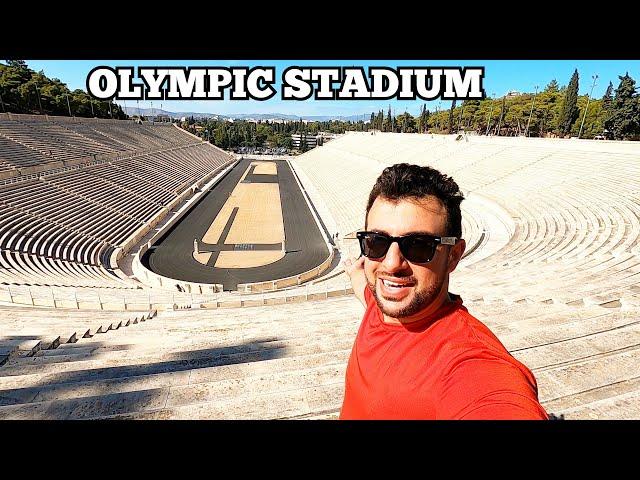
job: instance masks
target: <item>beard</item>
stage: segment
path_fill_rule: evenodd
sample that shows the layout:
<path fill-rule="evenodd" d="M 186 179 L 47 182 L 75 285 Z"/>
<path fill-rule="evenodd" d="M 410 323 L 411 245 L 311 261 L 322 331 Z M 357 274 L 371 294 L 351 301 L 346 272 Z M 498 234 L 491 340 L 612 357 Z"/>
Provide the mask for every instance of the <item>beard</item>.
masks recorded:
<path fill-rule="evenodd" d="M 394 308 L 389 304 L 400 303 L 395 300 L 386 298 L 376 291 L 376 285 L 369 282 L 367 277 L 367 284 L 374 297 L 377 304 L 381 311 L 386 315 L 393 318 L 404 318 L 412 316 L 418 313 L 430 305 L 436 298 L 439 294 L 444 284 L 444 278 L 439 282 L 421 290 L 416 290 L 408 305 L 398 308 Z"/>

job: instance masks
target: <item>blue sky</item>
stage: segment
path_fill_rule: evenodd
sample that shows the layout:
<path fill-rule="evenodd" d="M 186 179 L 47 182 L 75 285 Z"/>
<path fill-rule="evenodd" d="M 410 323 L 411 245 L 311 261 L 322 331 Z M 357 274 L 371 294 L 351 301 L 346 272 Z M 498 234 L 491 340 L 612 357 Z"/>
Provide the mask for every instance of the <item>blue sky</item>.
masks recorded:
<path fill-rule="evenodd" d="M 616 88 L 619 82 L 618 76 L 627 72 L 640 84 L 640 60 L 623 61 L 619 60 L 500 60 L 402 61 L 395 60 L 357 61 L 331 60 L 313 61 L 301 59 L 296 61 L 242 60 L 201 61 L 169 60 L 158 61 L 108 60 L 93 61 L 89 60 L 27 61 L 28 66 L 36 71 L 43 70 L 47 76 L 60 79 L 72 89 L 80 88 L 86 91 L 86 78 L 91 69 L 97 66 L 244 66 L 251 67 L 260 65 L 275 66 L 278 94 L 267 101 L 172 101 L 154 102 L 154 107 L 170 111 L 187 111 L 228 115 L 252 113 L 277 113 L 295 115 L 364 115 L 367 119 L 372 111 L 386 110 L 390 104 L 396 115 L 406 110 L 416 116 L 423 101 L 401 101 L 397 100 L 369 101 L 315 101 L 311 99 L 301 102 L 280 100 L 279 80 L 285 68 L 292 65 L 301 66 L 381 66 L 395 67 L 406 66 L 485 66 L 484 88 L 487 94 L 500 96 L 510 90 L 533 93 L 535 84 L 541 89 L 555 78 L 561 86 L 567 84 L 573 72 L 577 68 L 580 76 L 579 87 L 581 95 L 589 93 L 594 73 L 599 76 L 592 95 L 596 98 L 602 97 L 610 80 Z M 428 108 L 434 111 L 439 101 L 428 102 Z M 148 109 L 151 105 L 150 101 L 140 101 L 140 106 Z M 440 108 L 449 108 L 450 101 L 441 101 Z M 136 101 L 131 101 L 126 104 L 133 107 Z"/>

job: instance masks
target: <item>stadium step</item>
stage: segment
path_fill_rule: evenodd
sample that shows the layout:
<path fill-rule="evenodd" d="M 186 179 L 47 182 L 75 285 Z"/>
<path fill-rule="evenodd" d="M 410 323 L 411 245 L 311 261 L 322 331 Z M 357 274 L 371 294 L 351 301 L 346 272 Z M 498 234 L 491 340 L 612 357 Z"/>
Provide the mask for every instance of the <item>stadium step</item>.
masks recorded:
<path fill-rule="evenodd" d="M 165 407 L 168 390 L 160 389 L 107 395 L 70 400 L 27 404 L 15 406 L 0 407 L 0 419 L 184 419 L 284 419 L 340 407 L 340 400 L 344 387 L 343 382 L 332 384 L 254 396 L 250 398 L 231 398 L 215 401 L 169 408 Z"/>
<path fill-rule="evenodd" d="M 563 414 L 566 419 L 581 419 L 585 420 L 602 419 L 631 420 L 636 420 L 640 419 L 640 390 L 635 390 L 606 398 L 563 410 Z"/>
<path fill-rule="evenodd" d="M 122 377 L 111 379 L 96 379 L 76 382 L 43 384 L 32 387 L 0 390 L 0 405 L 46 401 L 90 396 L 98 392 L 123 393 L 121 392 L 167 387 L 226 381 L 238 381 L 268 374 L 301 371 L 335 364 L 343 368 L 349 353 L 349 350 L 293 357 L 278 358 L 264 361 L 225 365 L 188 370 L 180 370 L 163 373 Z"/>
<path fill-rule="evenodd" d="M 301 341 L 296 344 L 284 342 L 271 342 L 264 344 L 249 344 L 241 347 L 217 348 L 181 353 L 170 352 L 160 356 L 142 356 L 137 358 L 73 361 L 62 363 L 35 364 L 30 357 L 18 363 L 4 366 L 0 378 L 0 389 L 8 389 L 35 385 L 45 381 L 50 382 L 64 383 L 102 378 L 113 378 L 217 366 L 240 362 L 257 362 L 285 356 L 293 357 L 314 354 L 350 350 L 353 342 L 352 338 L 340 341 L 334 340 Z"/>
<path fill-rule="evenodd" d="M 93 412 L 87 417 L 85 412 L 78 412 L 79 403 L 83 409 L 94 403 L 100 405 L 105 402 L 105 398 L 132 401 L 136 407 L 135 410 L 147 408 L 147 404 L 139 405 L 140 398 L 147 399 L 152 402 L 160 398 L 164 399 L 163 406 L 180 407 L 225 399 L 242 399 L 244 403 L 251 403 L 253 397 L 280 393 L 328 384 L 343 384 L 344 366 L 340 358 L 335 366 L 312 357 L 310 364 L 322 363 L 312 368 L 304 368 L 304 362 L 288 366 L 294 370 L 269 369 L 269 365 L 263 366 L 255 372 L 244 372 L 246 376 L 234 378 L 224 378 L 204 383 L 188 383 L 190 371 L 174 372 L 170 375 L 132 379 L 121 379 L 117 382 L 109 383 L 88 382 L 84 384 L 58 385 L 49 388 L 31 389 L 21 389 L 0 392 L 0 398 L 3 404 L 0 408 L 0 419 L 11 418 L 18 418 L 25 413 L 46 412 L 47 418 L 71 418 L 66 415 L 79 414 L 80 418 L 91 418 L 97 413 Z M 96 397 L 94 392 L 108 390 L 108 395 Z M 121 393 L 117 393 L 118 387 L 126 389 Z M 90 404 L 82 403 L 83 398 L 89 400 Z M 209 376 L 214 372 L 206 372 Z M 110 403 L 109 410 L 114 407 Z"/>
<path fill-rule="evenodd" d="M 595 416 L 587 415 L 575 415 L 584 407 L 603 400 L 607 400 L 613 398 L 640 390 L 640 375 L 626 380 L 616 382 L 599 387 L 592 388 L 585 391 L 548 401 L 543 403 L 543 405 L 547 411 L 557 412 L 561 412 L 569 419 L 617 418 L 619 417 L 608 414 Z M 640 415 L 637 412 L 633 418 L 640 419 Z"/>

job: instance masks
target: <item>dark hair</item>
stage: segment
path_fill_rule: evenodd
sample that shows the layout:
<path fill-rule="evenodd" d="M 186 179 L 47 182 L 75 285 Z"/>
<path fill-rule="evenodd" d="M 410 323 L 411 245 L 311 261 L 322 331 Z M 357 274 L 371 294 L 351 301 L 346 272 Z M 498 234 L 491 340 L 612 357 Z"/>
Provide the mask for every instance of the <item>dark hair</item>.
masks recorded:
<path fill-rule="evenodd" d="M 430 167 L 401 163 L 385 168 L 378 178 L 369 196 L 366 212 L 367 217 L 374 202 L 378 196 L 395 201 L 407 198 L 414 198 L 418 199 L 428 196 L 433 196 L 439 199 L 444 205 L 447 213 L 446 230 L 446 235 L 453 236 L 460 238 L 462 234 L 460 205 L 464 197 L 455 181 L 450 177 Z"/>

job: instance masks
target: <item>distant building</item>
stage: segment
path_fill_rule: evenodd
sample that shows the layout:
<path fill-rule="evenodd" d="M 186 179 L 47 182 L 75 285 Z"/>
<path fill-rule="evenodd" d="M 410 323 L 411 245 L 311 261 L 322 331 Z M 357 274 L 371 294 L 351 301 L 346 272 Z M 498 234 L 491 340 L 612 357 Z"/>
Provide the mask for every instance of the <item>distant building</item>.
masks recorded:
<path fill-rule="evenodd" d="M 511 90 L 504 96 L 509 97 L 515 97 L 523 95 L 521 94 L 523 93 L 513 90 Z"/>
<path fill-rule="evenodd" d="M 291 136 L 292 138 L 294 148 L 300 148 L 303 139 L 303 137 L 305 141 L 308 149 L 316 147 L 318 143 L 318 137 L 314 135 L 298 134 L 292 134 Z"/>
<path fill-rule="evenodd" d="M 341 134 L 332 133 L 326 132 L 318 132 L 318 137 L 323 137 L 321 138 L 325 141 L 331 140 L 337 138 L 341 136 Z"/>

